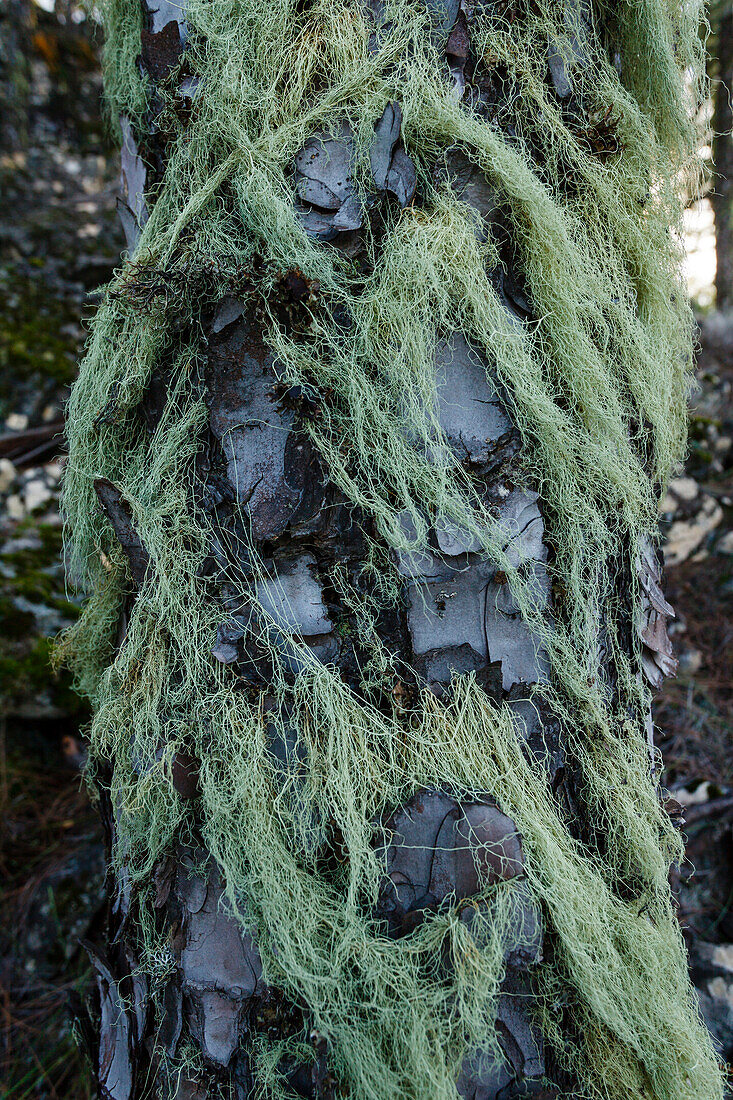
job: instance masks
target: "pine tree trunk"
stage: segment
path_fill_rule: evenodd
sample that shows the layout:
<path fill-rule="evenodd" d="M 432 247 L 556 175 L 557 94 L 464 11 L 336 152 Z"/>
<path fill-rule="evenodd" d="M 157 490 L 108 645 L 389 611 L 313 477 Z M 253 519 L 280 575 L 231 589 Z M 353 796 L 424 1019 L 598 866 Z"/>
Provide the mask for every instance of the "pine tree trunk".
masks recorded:
<path fill-rule="evenodd" d="M 416 424 L 425 408 L 427 428 L 397 452 L 466 488 L 472 507 L 463 523 L 451 496 L 399 501 L 401 468 L 382 453 L 392 439 L 356 374 L 342 393 L 306 365 L 297 384 L 285 364 L 350 354 L 361 336 L 334 286 L 326 320 L 323 281 L 275 248 L 278 219 L 235 271 L 223 235 L 206 255 L 185 225 L 202 210 L 233 212 L 239 178 L 250 202 L 259 163 L 235 178 L 238 153 L 214 149 L 194 206 L 184 195 L 176 221 L 160 210 L 174 188 L 168 164 L 218 78 L 187 63 L 192 33 L 179 6 L 149 1 L 139 27 L 139 64 L 148 86 L 145 109 L 122 119 L 122 215 L 130 256 L 105 305 L 120 329 L 97 324 L 98 339 L 72 401 L 68 506 L 77 528 L 92 516 L 88 556 L 97 562 L 98 595 L 74 639 L 76 665 L 96 704 L 91 776 L 107 831 L 111 858 L 107 943 L 89 947 L 96 974 L 97 1000 L 82 1025 L 104 1098 L 294 1096 L 495 1100 L 583 1095 L 595 1079 L 609 1096 L 712 1096 L 718 1086 L 714 1062 L 688 1003 L 685 967 L 664 882 L 676 843 L 655 789 L 643 677 L 656 687 L 673 668 L 657 554 L 647 534 L 612 541 L 609 563 L 585 562 L 599 593 L 585 604 L 587 703 L 596 689 L 616 722 L 594 747 L 592 719 L 557 690 L 560 637 L 574 579 L 562 573 L 562 524 L 572 530 L 585 488 L 565 516 L 527 450 L 532 433 L 521 400 L 475 331 L 436 319 L 435 345 L 414 346 L 415 364 L 428 347 L 433 389 L 404 395 Z M 430 166 L 412 155 L 407 106 L 390 97 L 376 115 L 314 127 L 287 170 L 298 222 L 316 256 L 352 257 L 346 276 L 355 302 L 401 225 L 430 226 L 429 188 L 466 212 L 458 252 L 482 257 L 508 342 L 540 332 L 546 312 L 524 252 L 519 192 L 513 210 L 446 121 L 434 131 Z M 615 122 L 582 93 L 593 48 L 615 55 L 613 24 L 570 3 L 563 42 L 535 31 L 546 100 L 587 157 L 601 165 L 626 155 Z M 533 181 L 543 176 L 542 151 L 513 145 L 517 86 L 479 38 L 473 7 L 463 3 L 433 10 L 434 63 L 453 98 L 533 162 Z M 591 451 L 614 410 L 578 394 Z M 110 6 L 109 49 L 129 54 L 131 9 Z M 548 339 L 549 355 L 570 362 L 613 304 L 609 297 L 570 348 Z M 373 449 L 341 464 L 359 430 L 362 400 L 373 416 Z M 137 391 L 136 326 L 153 315 L 146 336 L 154 350 Z M 644 395 L 623 424 L 636 445 L 646 433 Z M 620 834 L 648 822 L 652 856 L 634 836 L 616 849 L 615 813 Z M 399 356 L 401 316 L 373 319 Z M 202 615 L 209 625 L 208 648 L 185 656 L 186 634 L 197 637 Z M 162 707 L 145 711 L 160 646 Z M 638 468 L 654 481 L 659 459 L 639 442 Z M 99 390 L 96 379 L 128 347 L 126 366 Z M 512 34 L 524 27 L 524 6 L 501 8 Z M 160 617 L 175 584 L 181 627 Z M 248 96 L 248 40 L 241 48 L 241 97 Z M 177 225 L 161 254 L 155 219 Z M 408 264 L 394 275 L 394 294 L 410 293 Z M 358 867 L 382 877 L 361 894 Z M 496 741 L 478 740 L 490 714 L 496 719 Z M 181 698 L 196 661 L 198 695 Z M 660 308 L 639 289 L 639 316 Z M 654 1007 L 671 1018 L 669 1047 Z M 199 529 L 207 531 L 207 553 L 195 555 Z M 320 323 L 337 332 L 328 346 L 318 336 Z M 568 391 L 546 399 L 568 409 Z M 206 592 L 200 611 L 185 594 Z M 379 48 L 375 30 L 362 63 Z M 400 422 L 399 392 L 389 414 Z"/>

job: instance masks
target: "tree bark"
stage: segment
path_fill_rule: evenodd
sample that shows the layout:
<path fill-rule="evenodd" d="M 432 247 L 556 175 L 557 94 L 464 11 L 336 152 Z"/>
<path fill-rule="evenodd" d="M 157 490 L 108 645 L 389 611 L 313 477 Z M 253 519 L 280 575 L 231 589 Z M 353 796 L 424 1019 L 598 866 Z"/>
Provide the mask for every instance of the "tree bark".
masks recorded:
<path fill-rule="evenodd" d="M 195 462 L 190 507 L 205 512 L 215 534 L 206 571 L 221 619 L 210 655 L 235 673 L 245 697 L 259 699 L 265 732 L 279 705 L 274 684 L 314 666 L 334 666 L 355 699 L 364 699 L 363 672 L 374 651 L 367 643 L 364 611 L 348 593 L 365 593 L 364 566 L 375 549 L 396 564 L 402 599 L 378 612 L 373 627 L 395 666 L 405 669 L 375 705 L 407 714 L 423 693 L 448 706 L 458 677 L 467 674 L 515 721 L 526 756 L 542 761 L 554 808 L 576 842 L 602 852 L 601 825 L 592 819 L 558 714 L 531 691 L 552 677 L 545 642 L 521 611 L 503 574 L 485 555 L 472 532 L 433 514 L 423 550 L 404 549 L 415 542 L 415 516 L 404 512 L 402 544 L 389 545 L 368 506 L 351 502 L 306 428 L 328 414 L 327 393 L 282 384 L 278 361 L 245 285 L 195 317 L 208 428 Z M 90 947 L 97 988 L 97 1006 L 83 1025 L 103 1097 L 124 1100 L 160 1095 L 181 1100 L 257 1096 L 260 1044 L 283 1042 L 277 1071 L 288 1095 L 326 1099 L 342 1092 L 333 1037 L 320 1031 L 313 1006 L 266 979 L 254 924 L 245 932 L 225 903 L 227 884 L 207 845 L 201 800 L 203 759 L 181 747 L 170 762 L 169 781 L 194 825 L 176 832 L 144 884 L 129 881 L 122 866 L 110 875 L 108 942 Z M 556 1037 L 577 1041 L 572 1004 L 560 1003 L 552 1043 L 534 1014 L 534 981 L 555 958 L 556 934 L 530 888 L 521 831 L 489 790 L 458 790 L 437 785 L 388 807 L 373 825 L 373 846 L 383 854 L 385 872 L 371 915 L 389 943 L 407 943 L 437 915 L 449 912 L 476 938 L 492 911 L 485 887 L 514 886 L 496 1010 L 495 1034 L 500 1058 L 490 1048 L 469 1050 L 457 1068 L 456 1093 L 470 1100 L 571 1096 L 580 1087 Z M 557 614 L 542 486 L 528 474 L 510 397 L 469 332 L 439 332 L 434 359 L 438 398 L 433 414 L 443 441 L 469 474 L 483 507 L 503 532 L 506 560 L 532 578 L 536 610 Z M 313 133 L 293 164 L 297 216 L 311 239 L 359 259 L 368 222 L 379 233 L 380 203 L 407 207 L 415 200 L 417 173 L 403 142 L 400 103 L 390 101 L 374 124 L 370 163 L 376 200 L 363 210 L 350 175 L 355 139 L 347 126 L 333 134 Z M 186 25 L 181 7 L 147 0 L 140 43 L 140 64 L 152 89 L 143 120 L 123 119 L 121 216 L 135 267 L 137 242 L 153 210 L 168 156 L 163 111 L 195 111 L 196 86 L 185 70 Z M 520 327 L 539 323 L 516 256 L 515 228 L 481 172 L 462 150 L 447 143 L 432 172 L 476 212 L 476 237 L 502 241 L 501 259 L 489 275 L 508 317 Z M 158 566 L 135 523 L 135 509 L 110 478 L 97 476 L 96 496 L 127 560 L 128 589 L 116 634 L 123 653 L 132 609 Z M 471 8 L 462 4 L 444 15 L 445 78 L 482 113 L 502 120 L 503 97 L 514 94 L 500 79 L 481 82 L 471 44 Z M 628 653 L 637 628 L 644 639 L 643 672 L 655 687 L 675 667 L 664 625 L 671 610 L 661 595 L 659 557 L 650 547 L 637 567 L 643 591 L 641 623 L 627 613 Z M 296 268 L 278 272 L 271 291 L 285 333 L 303 331 L 320 288 Z M 152 439 L 172 396 L 173 365 L 158 364 L 139 406 L 139 420 Z M 114 802 L 111 757 L 94 775 L 111 850 L 119 850 L 124 807 Z M 568 59 L 550 43 L 545 78 L 548 95 L 576 111 Z M 302 749 L 277 725 L 268 749 L 286 781 L 303 766 Z M 312 830 L 328 837 L 316 858 L 337 883 L 344 839 L 335 820 Z M 601 158 L 616 151 L 615 140 L 595 120 L 586 139 Z M 600 629 L 596 670 L 613 695 L 614 668 Z M 633 584 L 621 561 L 613 600 L 622 604 Z M 152 960 L 141 927 L 152 920 L 161 950 Z M 575 27 L 576 67 L 584 63 L 585 15 Z M 96 418 L 101 423 L 116 417 L 114 393 Z M 260 619 L 254 621 L 244 589 L 255 590 Z M 456 962 L 439 961 L 447 983 Z M 304 811 L 305 848 L 311 826 Z"/>

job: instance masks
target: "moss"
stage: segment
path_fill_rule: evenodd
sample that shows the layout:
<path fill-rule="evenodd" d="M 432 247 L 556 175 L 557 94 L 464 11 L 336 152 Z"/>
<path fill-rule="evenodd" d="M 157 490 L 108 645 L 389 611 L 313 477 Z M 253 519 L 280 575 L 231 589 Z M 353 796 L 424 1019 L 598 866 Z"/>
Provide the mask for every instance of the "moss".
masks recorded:
<path fill-rule="evenodd" d="M 667 876 L 680 847 L 650 773 L 644 725 L 649 699 L 640 684 L 640 650 L 627 653 L 627 615 L 638 611 L 638 591 L 619 609 L 615 585 L 620 571 L 633 578 L 641 541 L 655 537 L 658 493 L 682 456 L 692 326 L 680 271 L 680 177 L 695 167 L 697 136 L 690 120 L 702 50 L 694 4 L 638 0 L 609 5 L 624 60 L 623 83 L 599 37 L 588 42 L 592 63 L 571 70 L 583 108 L 614 119 L 613 156 L 596 157 L 545 84 L 548 35 L 570 59 L 574 51 L 555 3 L 477 8 L 471 30 L 473 49 L 516 87 L 511 136 L 454 100 L 427 12 L 419 3 L 392 4 L 375 51 L 363 5 L 323 0 L 300 14 L 288 0 L 189 0 L 189 62 L 202 79 L 191 120 L 170 135 L 167 167 L 134 260 L 121 271 L 99 313 L 69 409 L 70 458 L 65 489 L 72 562 L 93 595 L 63 648 L 95 706 L 90 767 L 111 759 L 119 832 L 114 866 L 142 886 L 192 812 L 167 782 L 167 762 L 181 746 L 201 759 L 198 825 L 225 874 L 229 901 L 243 921 L 255 921 L 268 979 L 309 1010 L 328 1041 L 343 1095 L 362 1100 L 455 1099 L 455 1076 L 468 1048 L 496 1045 L 494 1022 L 505 938 L 516 912 L 512 886 L 495 888 L 483 945 L 468 942 L 455 913 L 440 913 L 402 941 L 388 941 L 370 918 L 383 868 L 372 847 L 373 820 L 423 787 L 490 792 L 523 833 L 530 884 L 557 948 L 540 975 L 537 1002 L 551 1044 L 592 1100 L 708 1100 L 723 1095 L 715 1057 L 696 1012 Z M 255 301 L 284 383 L 329 395 L 308 430 L 343 496 L 370 517 L 376 548 L 415 549 L 426 542 L 425 515 L 441 514 L 472 532 L 551 655 L 552 683 L 540 690 L 563 724 L 568 763 L 605 848 L 592 852 L 576 842 L 559 814 L 543 771 L 525 756 L 511 713 L 465 676 L 444 704 L 425 694 L 411 708 L 386 713 L 370 701 L 392 669 L 374 631 L 366 697 L 357 698 L 331 667 L 315 668 L 296 638 L 306 670 L 289 681 L 278 665 L 277 628 L 255 597 L 263 562 L 252 546 L 253 586 L 242 595 L 271 630 L 274 710 L 244 695 L 210 655 L 220 613 L 200 575 L 214 532 L 192 507 L 189 485 L 208 416 L 199 394 L 199 349 L 182 335 L 251 269 Z M 523 444 L 527 475 L 540 483 L 550 522 L 553 583 L 564 591 L 563 609 L 550 623 L 480 504 L 476 484 L 449 451 L 435 418 L 434 341 L 457 329 L 483 350 L 504 386 Z M 349 120 L 356 135 L 359 180 L 368 188 L 368 145 L 387 101 L 401 99 L 404 141 L 420 177 L 420 206 L 386 209 L 381 233 L 367 236 L 365 270 L 306 237 L 293 209 L 291 161 L 313 132 Z M 488 273 L 499 263 L 500 240 L 477 241 L 473 213 L 431 172 L 437 156 L 456 143 L 486 176 L 513 230 L 517 255 L 539 322 L 520 326 L 507 312 Z M 114 634 L 125 582 L 125 561 L 94 499 L 93 479 L 103 475 L 121 488 L 153 567 L 132 609 L 124 645 L 115 653 Z M 113 109 L 139 118 L 146 96 L 137 74 L 139 11 L 110 0 L 107 81 Z M 320 288 L 307 326 L 295 336 L 281 327 L 275 287 L 288 269 Z M 165 409 L 151 438 L 137 410 L 152 371 L 165 362 L 171 378 Z M 342 835 L 345 859 L 334 879 L 311 854 L 325 839 L 325 821 Z M 356 591 L 350 598 L 370 616 L 396 605 L 400 581 L 393 570 L 369 602 Z M 610 699 L 596 676 L 598 622 L 617 676 L 617 699 Z M 299 774 L 285 775 L 267 748 L 273 730 L 296 744 Z M 556 1002 L 572 1004 L 578 1041 L 567 1046 L 552 1022 Z M 176 301 L 147 292 L 154 285 L 177 287 Z M 418 533 L 409 541 L 400 516 L 407 510 Z M 447 952 L 457 964 L 449 977 L 437 965 Z"/>
<path fill-rule="evenodd" d="M 0 601 L 0 628 L 5 639 L 15 641 L 26 637 L 32 633 L 35 621 L 32 613 L 19 611 L 9 596 L 1 596 Z"/>
<path fill-rule="evenodd" d="M 0 647 L 0 711 L 12 711 L 19 702 L 32 705 L 41 697 L 47 701 L 46 705 L 55 713 L 83 716 L 87 715 L 87 706 L 74 689 L 69 675 L 64 673 L 54 673 L 52 660 L 54 643 L 50 637 L 22 638 L 25 643 L 20 649 L 4 642 Z M 0 618 L 0 628 L 5 634 L 14 617 L 22 619 L 16 609 L 8 618 Z M 5 639 L 13 640 L 11 627 Z M 22 637 L 17 632 L 15 640 L 20 641 Z"/>
<path fill-rule="evenodd" d="M 78 342 L 73 335 L 64 335 L 63 327 L 78 320 L 78 310 L 58 298 L 58 291 L 44 285 L 43 279 L 22 275 L 15 267 L 0 269 L 0 415 L 14 411 L 13 402 L 18 383 L 36 381 L 39 386 L 51 380 L 55 385 L 71 383 L 75 375 L 78 350 Z"/>

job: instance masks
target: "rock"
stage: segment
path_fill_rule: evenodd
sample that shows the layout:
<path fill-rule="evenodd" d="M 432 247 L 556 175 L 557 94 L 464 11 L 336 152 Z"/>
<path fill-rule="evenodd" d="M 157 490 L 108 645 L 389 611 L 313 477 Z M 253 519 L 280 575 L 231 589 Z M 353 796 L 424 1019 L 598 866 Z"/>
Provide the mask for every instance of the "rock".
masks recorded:
<path fill-rule="evenodd" d="M 670 480 L 667 492 L 660 505 L 660 512 L 665 513 L 674 513 L 679 506 L 680 502 L 690 503 L 695 499 L 699 491 L 698 483 L 693 478 L 687 477 Z"/>
<path fill-rule="evenodd" d="M 685 562 L 701 545 L 707 537 L 719 524 L 723 517 L 722 508 L 712 496 L 703 494 L 700 508 L 692 519 L 675 521 L 670 527 L 665 544 L 664 551 L 665 564 L 668 568 Z"/>
<path fill-rule="evenodd" d="M 16 554 L 26 551 L 33 551 L 41 549 L 43 545 L 42 540 L 36 530 L 31 529 L 26 531 L 19 537 L 9 539 L 4 543 L 0 549 L 0 555 Z"/>
<path fill-rule="evenodd" d="M 14 484 L 16 477 L 16 469 L 12 462 L 6 458 L 0 458 L 0 494 L 5 495 Z"/>
<path fill-rule="evenodd" d="M 710 800 L 710 793 L 711 783 L 708 781 L 704 781 L 697 786 L 694 791 L 690 791 L 683 787 L 675 789 L 673 793 L 675 800 L 683 806 L 690 806 L 702 804 Z"/>
<path fill-rule="evenodd" d="M 697 673 L 701 669 L 703 662 L 703 655 L 697 648 L 690 646 L 681 651 L 678 661 L 680 671 L 691 675 Z"/>
<path fill-rule="evenodd" d="M 52 498 L 53 494 L 43 478 L 35 478 L 26 483 L 23 492 L 24 502 L 27 512 L 31 513 L 48 503 Z"/>
<path fill-rule="evenodd" d="M 733 555 L 733 531 L 729 531 L 720 538 L 717 543 L 715 548 L 718 553 L 729 555 Z"/>
<path fill-rule="evenodd" d="M 696 940 L 691 947 L 692 976 L 698 992 L 701 1013 L 723 1060 L 730 1061 L 733 1051 L 733 944 L 717 944 Z"/>
<path fill-rule="evenodd" d="M 35 621 L 36 629 L 41 635 L 52 637 L 69 622 L 68 618 L 58 610 L 41 603 L 31 601 L 21 594 L 12 597 L 13 603 L 17 610 L 24 614 L 32 615 Z"/>
<path fill-rule="evenodd" d="M 7 498 L 5 506 L 7 517 L 11 520 L 18 522 L 25 518 L 26 513 L 26 509 L 22 499 L 19 494 L 13 494 Z"/>
<path fill-rule="evenodd" d="M 51 462 L 45 466 L 45 475 L 48 483 L 55 486 L 60 481 L 63 473 L 63 465 L 59 462 Z"/>

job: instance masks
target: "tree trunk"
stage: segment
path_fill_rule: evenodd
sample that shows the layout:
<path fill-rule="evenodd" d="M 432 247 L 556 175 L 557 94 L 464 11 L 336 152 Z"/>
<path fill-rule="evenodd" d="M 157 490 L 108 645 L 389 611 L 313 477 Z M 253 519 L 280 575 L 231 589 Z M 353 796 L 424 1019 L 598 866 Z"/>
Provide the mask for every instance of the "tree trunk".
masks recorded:
<path fill-rule="evenodd" d="M 189 5 L 149 2 L 147 10 L 108 4 L 108 91 L 123 132 L 121 213 L 131 257 L 108 290 L 72 400 L 66 497 L 76 565 L 96 592 L 64 648 L 96 706 L 89 766 L 111 847 L 108 942 L 90 946 L 98 995 L 82 1025 L 104 1098 L 225 1097 L 482 1098 L 586 1096 L 705 1098 L 722 1095 L 714 1055 L 696 1017 L 666 877 L 680 844 L 659 797 L 647 735 L 649 692 L 673 666 L 654 540 L 658 489 L 681 451 L 689 319 L 670 269 L 669 222 L 680 210 L 657 159 L 678 167 L 694 145 L 677 65 L 691 62 L 697 31 L 676 18 L 677 59 L 658 48 L 673 35 L 658 11 L 620 8 L 613 22 L 587 6 L 434 5 L 383 13 L 381 5 Z"/>
<path fill-rule="evenodd" d="M 731 99 L 733 92 L 733 11 L 728 10 L 721 18 L 717 30 L 718 71 L 714 97 L 713 132 L 713 158 L 715 170 L 715 185 L 712 195 L 716 234 L 716 302 L 719 309 L 729 309 L 733 303 L 733 136 L 733 106 Z"/>

